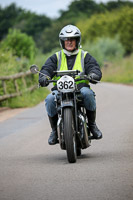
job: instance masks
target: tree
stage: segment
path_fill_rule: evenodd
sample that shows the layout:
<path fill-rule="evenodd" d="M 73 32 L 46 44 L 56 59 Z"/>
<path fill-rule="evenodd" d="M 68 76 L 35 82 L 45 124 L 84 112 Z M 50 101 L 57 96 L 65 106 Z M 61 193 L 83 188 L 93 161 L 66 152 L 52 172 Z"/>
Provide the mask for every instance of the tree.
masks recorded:
<path fill-rule="evenodd" d="M 117 34 L 118 35 L 119 35 L 120 42 L 121 42 L 125 49 L 127 54 L 133 52 L 133 24 L 132 26 L 133 18 L 133 8 L 127 7 L 123 7 L 121 8 L 116 10 L 110 11 L 112 12 L 107 12 L 104 14 L 97 14 L 93 15 L 90 19 L 82 20 L 77 23 L 77 25 L 80 29 L 82 33 L 82 42 L 84 43 L 89 40 L 90 41 L 95 41 L 101 37 L 106 37 L 115 38 Z"/>
<path fill-rule="evenodd" d="M 54 22 L 50 28 L 46 28 L 42 33 L 41 37 L 40 38 L 39 45 L 41 48 L 43 52 L 44 53 L 52 51 L 52 50 L 60 47 L 59 42 L 59 33 L 61 29 L 63 26 L 64 25 L 60 22 L 56 22 L 55 24 Z"/>
<path fill-rule="evenodd" d="M 133 7 L 133 2 L 131 2 L 127 0 L 126 1 L 120 0 L 116 0 L 118 1 L 110 1 L 106 3 L 108 4 L 105 4 L 105 8 L 109 11 L 116 9 L 118 9 L 122 7 L 129 6 L 129 7 Z"/>
<path fill-rule="evenodd" d="M 33 37 L 36 42 L 38 38 L 39 36 L 40 38 L 40 34 L 44 31 L 44 29 L 51 26 L 51 22 L 50 18 L 49 18 L 44 15 L 38 15 L 34 13 L 32 13 L 28 11 L 29 12 L 24 12 L 18 17 L 17 22 L 14 27 L 19 29 L 23 32 L 24 32 L 29 35 Z"/>
<path fill-rule="evenodd" d="M 22 13 L 22 9 L 21 8 L 17 8 L 15 4 L 13 3 L 11 4 L 4 9 L 3 10 L 0 6 L 0 40 L 4 38 L 8 32 L 8 29 L 12 27 L 15 23 L 17 19 L 17 15 L 18 16 Z"/>
<path fill-rule="evenodd" d="M 39 36 L 40 38 L 40 33 L 47 27 L 51 26 L 51 19 L 47 17 L 44 15 L 38 15 L 29 11 L 24 11 L 26 10 L 17 7 L 15 3 L 12 3 L 12 4 L 8 6 L 3 9 L 0 6 L 0 40 L 2 40 L 8 33 L 8 29 L 11 28 L 19 29 L 23 32 L 24 32 L 33 37 L 36 42 Z"/>
<path fill-rule="evenodd" d="M 70 19 L 73 24 L 75 24 L 78 20 L 82 18 L 89 17 L 93 14 L 96 13 L 103 12 L 104 8 L 101 3 L 100 6 L 93 0 L 76 0 L 72 2 L 69 6 L 67 11 L 64 11 L 60 10 L 60 15 L 59 20 L 66 20 Z"/>

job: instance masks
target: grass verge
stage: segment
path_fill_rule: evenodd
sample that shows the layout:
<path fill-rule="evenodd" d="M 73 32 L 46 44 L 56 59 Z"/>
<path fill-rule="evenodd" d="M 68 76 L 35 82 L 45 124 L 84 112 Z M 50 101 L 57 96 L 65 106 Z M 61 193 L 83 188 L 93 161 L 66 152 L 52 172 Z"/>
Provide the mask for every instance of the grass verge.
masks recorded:
<path fill-rule="evenodd" d="M 132 55 L 125 58 L 119 60 L 115 60 L 115 62 L 109 63 L 108 62 L 107 66 L 102 68 L 102 70 L 103 76 L 102 81 L 107 82 L 119 83 L 133 85 L 133 53 Z"/>
<path fill-rule="evenodd" d="M 40 88 L 36 90 L 33 90 L 35 91 L 28 93 L 30 92 L 25 93 L 21 96 L 20 96 L 13 98 L 12 98 L 7 101 L 3 102 L 1 106 L 4 107 L 17 108 L 32 107 L 38 104 L 45 99 L 48 94 L 49 94 L 49 90 L 46 88 Z"/>

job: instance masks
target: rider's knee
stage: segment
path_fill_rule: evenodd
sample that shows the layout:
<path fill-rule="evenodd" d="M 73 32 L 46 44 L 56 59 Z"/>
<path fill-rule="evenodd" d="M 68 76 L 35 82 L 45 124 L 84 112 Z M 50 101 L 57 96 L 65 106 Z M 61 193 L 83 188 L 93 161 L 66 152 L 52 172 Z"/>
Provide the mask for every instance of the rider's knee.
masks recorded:
<path fill-rule="evenodd" d="M 49 104 L 53 104 L 54 100 L 54 96 L 51 94 L 50 94 L 46 97 L 45 102 L 45 103 L 51 105 Z"/>
<path fill-rule="evenodd" d="M 96 106 L 95 93 L 93 92 L 94 91 L 89 88 L 85 87 L 83 88 L 81 88 L 81 93 L 83 96 L 83 101 L 86 109 L 91 110 L 89 111 L 94 111 L 96 108 Z"/>
<path fill-rule="evenodd" d="M 85 97 L 89 98 L 93 97 L 91 98 L 95 98 L 95 94 L 93 90 L 87 87 L 82 87 L 84 88 L 80 88 L 82 89 L 80 90 L 82 95 Z"/>

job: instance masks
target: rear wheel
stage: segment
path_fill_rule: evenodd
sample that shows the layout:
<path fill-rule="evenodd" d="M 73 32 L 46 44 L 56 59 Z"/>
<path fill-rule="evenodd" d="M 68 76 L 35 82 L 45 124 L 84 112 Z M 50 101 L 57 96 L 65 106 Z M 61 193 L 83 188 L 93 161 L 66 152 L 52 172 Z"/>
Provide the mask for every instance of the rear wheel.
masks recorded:
<path fill-rule="evenodd" d="M 64 136 L 66 148 L 67 156 L 67 160 L 68 158 L 69 163 L 75 163 L 77 159 L 76 143 L 75 136 L 74 121 L 72 111 L 72 109 L 68 107 L 64 108 Z"/>

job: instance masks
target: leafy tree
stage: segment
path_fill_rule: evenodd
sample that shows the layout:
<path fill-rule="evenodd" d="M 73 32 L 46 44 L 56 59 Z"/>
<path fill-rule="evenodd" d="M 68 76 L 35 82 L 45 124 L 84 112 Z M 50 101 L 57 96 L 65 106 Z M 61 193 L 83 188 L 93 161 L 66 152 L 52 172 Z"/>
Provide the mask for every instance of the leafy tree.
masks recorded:
<path fill-rule="evenodd" d="M 128 6 L 133 7 L 133 2 L 127 1 L 118 0 L 116 1 L 110 1 L 106 3 L 98 3 L 94 0 L 74 0 L 76 1 L 72 1 L 72 2 L 68 7 L 68 9 L 64 11 L 65 10 L 60 10 L 60 17 L 57 19 L 63 21 L 67 19 L 67 20 L 71 20 L 71 23 L 75 24 L 76 23 L 83 18 L 83 21 L 85 18 L 89 18 L 93 15 L 97 13 L 105 13 L 106 11 L 110 11 L 123 7 Z"/>
<path fill-rule="evenodd" d="M 133 2 L 131 2 L 127 0 L 126 1 L 120 0 L 116 0 L 118 1 L 108 1 L 105 5 L 104 3 L 106 10 L 110 11 L 115 9 L 119 9 L 119 8 L 127 6 L 132 7 L 133 7 Z"/>
<path fill-rule="evenodd" d="M 119 21 L 118 26 L 119 26 L 118 28 L 118 32 L 120 36 L 120 40 L 124 47 L 125 47 L 126 51 L 127 54 L 131 54 L 129 53 L 133 52 L 133 8 L 125 7 L 127 8 L 123 8 L 120 13 Z"/>
<path fill-rule="evenodd" d="M 79 19 L 80 18 L 90 17 L 92 14 L 96 13 L 103 12 L 105 8 L 104 8 L 101 3 L 100 6 L 93 0 L 76 0 L 72 2 L 69 6 L 67 11 L 60 10 L 60 15 L 59 20 L 63 20 L 67 19 L 71 20 L 71 21 L 74 25 Z"/>
<path fill-rule="evenodd" d="M 51 26 L 51 22 L 50 18 L 49 18 L 44 15 L 38 15 L 34 13 L 32 13 L 28 11 L 29 12 L 25 12 L 21 14 L 22 15 L 18 17 L 17 22 L 14 27 L 19 29 L 23 32 L 24 32 L 29 35 L 33 37 L 36 42 L 40 36 L 40 35 L 43 31 L 44 29 L 50 26 Z"/>
<path fill-rule="evenodd" d="M 82 33 L 82 42 L 84 43 L 89 40 L 92 41 L 94 41 L 101 37 L 108 37 L 113 38 L 117 35 L 119 35 L 120 41 L 124 47 L 126 51 L 126 53 L 131 53 L 133 50 L 133 28 L 132 24 L 133 18 L 133 8 L 125 7 L 111 12 L 107 12 L 104 14 L 97 14 L 93 15 L 90 19 L 82 20 L 77 23 L 77 25 L 80 29 Z"/>
<path fill-rule="evenodd" d="M 42 33 L 41 37 L 40 37 L 39 46 L 41 46 L 41 48 L 43 52 L 44 53 L 52 51 L 53 49 L 60 48 L 59 41 L 59 33 L 62 28 L 65 25 L 60 22 L 56 22 L 55 24 L 54 22 L 50 28 L 46 28 Z"/>
<path fill-rule="evenodd" d="M 8 29 L 10 28 L 14 28 L 19 29 L 23 32 L 24 32 L 33 37 L 36 42 L 39 36 L 40 38 L 40 33 L 47 27 L 51 26 L 51 19 L 47 17 L 44 15 L 38 15 L 29 11 L 24 11 L 26 10 L 17 7 L 15 3 L 12 3 L 12 4 L 8 6 L 3 9 L 0 6 L 0 40 L 2 40 L 8 33 Z"/>
<path fill-rule="evenodd" d="M 0 6 L 0 40 L 4 38 L 8 32 L 8 29 L 12 27 L 15 23 L 17 19 L 17 15 L 18 16 L 22 13 L 22 9 L 21 8 L 17 8 L 15 4 L 13 3 L 11 4 L 4 9 L 3 10 Z"/>

